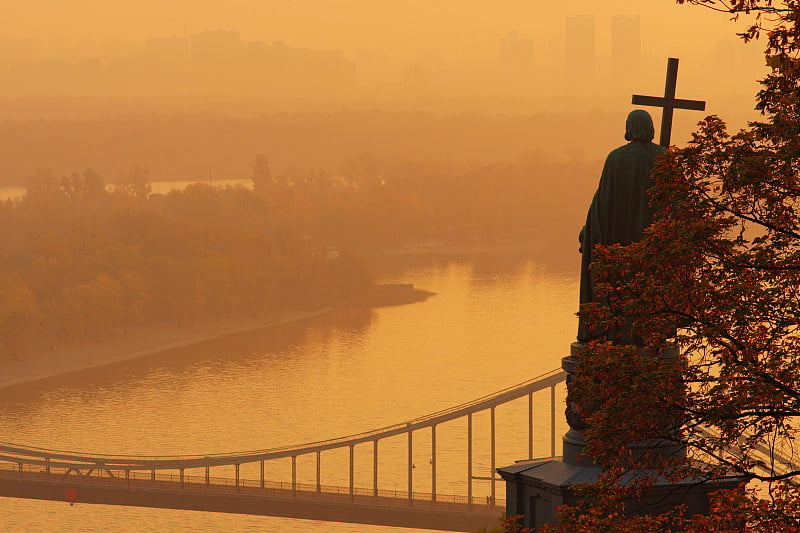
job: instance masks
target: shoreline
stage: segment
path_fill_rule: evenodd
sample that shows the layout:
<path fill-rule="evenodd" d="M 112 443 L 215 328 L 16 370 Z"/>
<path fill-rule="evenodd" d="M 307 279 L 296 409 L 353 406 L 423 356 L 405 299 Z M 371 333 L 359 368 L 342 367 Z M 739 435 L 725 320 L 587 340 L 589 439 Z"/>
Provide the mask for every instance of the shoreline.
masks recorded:
<path fill-rule="evenodd" d="M 4 366 L 0 380 L 0 390 L 72 373 L 154 355 L 170 350 L 202 343 L 225 336 L 257 331 L 284 324 L 306 320 L 332 313 L 336 307 L 327 307 L 310 311 L 285 311 L 273 313 L 262 317 L 236 320 L 232 319 L 211 322 L 205 321 L 186 326 L 152 326 L 135 328 L 121 336 L 54 348 L 43 343 L 35 344 L 23 353 L 0 363 Z"/>
<path fill-rule="evenodd" d="M 516 240 L 507 242 L 487 243 L 453 244 L 440 244 L 428 246 L 419 246 L 397 247 L 383 249 L 379 252 L 387 257 L 408 256 L 434 256 L 483 255 L 517 253 L 540 252 L 550 244 L 546 241 L 531 242 L 523 240 Z"/>

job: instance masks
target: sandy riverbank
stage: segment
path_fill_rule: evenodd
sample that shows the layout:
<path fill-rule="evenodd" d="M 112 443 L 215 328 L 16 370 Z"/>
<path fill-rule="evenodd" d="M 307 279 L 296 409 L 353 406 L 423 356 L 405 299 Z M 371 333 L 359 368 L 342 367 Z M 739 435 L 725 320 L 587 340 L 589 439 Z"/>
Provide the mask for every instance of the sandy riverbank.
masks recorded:
<path fill-rule="evenodd" d="M 259 330 L 278 325 L 331 313 L 335 309 L 330 307 L 311 311 L 285 311 L 257 318 L 198 323 L 183 327 L 171 326 L 155 326 L 133 329 L 127 333 L 113 338 L 58 347 L 43 345 L 33 345 L 23 354 L 1 361 L 0 389 L 89 368 L 102 366 L 156 354 L 163 351 L 204 342 L 221 336 Z"/>

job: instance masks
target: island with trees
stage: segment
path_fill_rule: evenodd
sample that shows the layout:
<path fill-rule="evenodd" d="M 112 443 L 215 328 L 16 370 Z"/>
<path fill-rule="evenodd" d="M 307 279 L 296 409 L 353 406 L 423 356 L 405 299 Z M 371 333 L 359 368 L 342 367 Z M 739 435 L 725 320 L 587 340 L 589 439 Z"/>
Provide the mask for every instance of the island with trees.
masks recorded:
<path fill-rule="evenodd" d="M 133 328 L 151 325 L 185 326 L 196 322 L 251 317 L 288 310 L 314 310 L 343 304 L 367 307 L 413 302 L 431 295 L 408 283 L 376 287 L 365 259 L 388 250 L 395 254 L 506 247 L 513 241 L 528 250 L 547 247 L 546 239 L 565 230 L 551 206 L 543 204 L 541 191 L 573 186 L 568 176 L 577 173 L 576 166 L 549 162 L 483 165 L 461 172 L 431 162 L 388 160 L 366 156 L 350 159 L 339 173 L 293 167 L 273 174 L 267 155 L 257 154 L 252 165 L 252 187 L 195 183 L 183 189 L 153 194 L 147 166 L 131 167 L 116 184 L 109 184 L 92 168 L 58 177 L 47 169 L 35 170 L 26 182 L 26 194 L 0 202 L 0 220 L 5 231 L 0 235 L 0 353 L 17 357 L 31 341 L 55 348 L 124 335 Z M 581 216 L 577 208 L 571 216 L 576 220 Z"/>

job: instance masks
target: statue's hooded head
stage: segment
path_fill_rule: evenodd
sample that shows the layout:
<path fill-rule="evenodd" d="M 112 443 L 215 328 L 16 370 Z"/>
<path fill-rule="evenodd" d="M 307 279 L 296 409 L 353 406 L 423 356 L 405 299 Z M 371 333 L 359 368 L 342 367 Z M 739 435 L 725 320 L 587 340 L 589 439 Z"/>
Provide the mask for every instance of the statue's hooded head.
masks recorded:
<path fill-rule="evenodd" d="M 644 110 L 633 110 L 628 116 L 626 122 L 626 128 L 625 139 L 628 141 L 635 141 L 646 142 L 651 141 L 654 137 L 654 127 L 652 119 L 648 112 Z"/>

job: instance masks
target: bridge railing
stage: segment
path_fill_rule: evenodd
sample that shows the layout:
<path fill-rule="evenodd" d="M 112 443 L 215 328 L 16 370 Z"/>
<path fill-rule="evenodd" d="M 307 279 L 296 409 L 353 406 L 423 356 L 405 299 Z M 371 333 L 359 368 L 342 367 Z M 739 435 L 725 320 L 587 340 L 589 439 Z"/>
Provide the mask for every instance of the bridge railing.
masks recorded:
<path fill-rule="evenodd" d="M 153 479 L 150 472 L 130 471 L 125 475 L 116 475 L 106 470 L 94 470 L 80 475 L 81 481 L 102 485 L 123 485 L 130 489 L 165 488 L 226 494 L 238 492 L 266 495 L 285 498 L 290 497 L 330 501 L 347 501 L 351 499 L 351 495 L 347 487 L 298 483 L 294 486 L 288 482 L 266 480 L 262 486 L 259 480 L 247 479 L 240 479 L 238 486 L 232 479 L 224 477 L 211 477 L 207 479 L 203 476 L 170 474 L 158 471 Z M 438 509 L 449 506 L 466 507 L 501 507 L 505 505 L 505 499 L 498 499 L 493 502 L 484 497 L 473 497 L 471 503 L 464 495 L 449 495 L 437 494 L 435 501 L 431 493 L 414 491 L 412 495 L 415 507 L 428 503 L 435 504 Z M 40 465 L 24 464 L 21 470 L 16 462 L 0 461 L 0 476 L 9 477 L 20 477 L 21 479 L 53 481 L 54 477 L 67 481 L 64 475 L 68 473 L 66 468 L 53 466 L 47 471 Z M 380 489 L 377 495 L 369 487 L 355 487 L 352 496 L 357 502 L 370 503 L 379 500 L 381 505 L 396 504 L 408 501 L 408 493 L 402 490 Z"/>
<path fill-rule="evenodd" d="M 85 454 L 0 442 L 0 461 L 17 466 L 22 477 L 27 467 L 50 474 L 57 471 L 90 479 L 95 472 L 113 479 L 123 475 L 126 480 L 139 478 L 141 472 L 147 472 L 151 481 L 156 481 L 164 470 L 178 471 L 178 481 L 184 488 L 188 478 L 185 474 L 186 469 L 205 468 L 204 485 L 211 485 L 210 467 L 235 466 L 235 479 L 231 480 L 235 489 L 247 486 L 247 482 L 240 478 L 240 465 L 260 462 L 260 478 L 257 483 L 258 488 L 266 488 L 272 483 L 264 478 L 264 461 L 290 457 L 292 465 L 292 480 L 289 488 L 294 496 L 303 486 L 297 482 L 297 458 L 306 455 L 316 455 L 316 476 L 315 493 L 322 493 L 320 470 L 321 452 L 345 448 L 349 453 L 349 486 L 346 494 L 352 500 L 362 491 L 354 485 L 354 446 L 372 442 L 373 450 L 373 479 L 372 496 L 377 497 L 383 492 L 378 483 L 379 444 L 381 440 L 405 434 L 408 442 L 407 489 L 404 493 L 409 505 L 418 499 L 436 502 L 441 496 L 437 494 L 436 467 L 436 429 L 439 424 L 463 418 L 467 418 L 467 493 L 465 500 L 469 506 L 484 500 L 473 498 L 473 480 L 489 480 L 491 484 L 491 495 L 486 503 L 493 505 L 500 503 L 496 497 L 496 424 L 495 407 L 528 396 L 528 459 L 534 459 L 534 393 L 549 389 L 550 458 L 556 455 L 556 386 L 565 382 L 566 372 L 555 370 L 527 381 L 466 403 L 397 424 L 348 436 L 297 445 L 227 454 L 152 456 Z M 431 430 L 431 490 L 427 498 L 413 491 L 413 432 L 427 429 Z M 473 414 L 490 410 L 490 477 L 475 476 L 473 472 Z"/>
<path fill-rule="evenodd" d="M 502 505 L 502 500 L 496 498 L 495 452 L 496 448 L 496 407 L 528 396 L 528 459 L 534 459 L 534 417 L 533 393 L 549 390 L 549 432 L 550 442 L 549 457 L 556 456 L 556 387 L 565 382 L 566 372 L 555 370 L 530 380 L 469 402 L 397 424 L 348 436 L 297 445 L 227 454 L 152 456 L 85 454 L 0 442 L 0 475 L 35 476 L 76 476 L 84 481 L 133 484 L 138 487 L 148 483 L 171 483 L 184 490 L 188 487 L 205 490 L 270 490 L 293 497 L 344 498 L 354 501 L 369 497 L 417 503 L 465 504 L 469 507 Z M 436 468 L 436 431 L 439 424 L 463 418 L 467 421 L 467 449 L 466 496 L 441 495 L 437 493 Z M 378 454 L 380 440 L 406 434 L 408 446 L 407 475 L 407 491 L 381 489 L 378 480 Z M 413 433 L 421 430 L 431 430 L 431 492 L 423 493 L 413 491 Z M 490 475 L 485 477 L 473 475 L 473 415 L 484 411 L 490 411 Z M 323 484 L 320 473 L 321 453 L 338 449 L 349 450 L 349 487 L 336 487 Z M 354 446 L 370 442 L 373 447 L 373 486 L 369 488 L 354 486 Z M 278 482 L 265 479 L 264 461 L 290 457 L 292 468 L 291 482 Z M 297 482 L 297 458 L 306 455 L 316 455 L 316 484 L 305 484 Z M 240 478 L 240 466 L 258 462 L 261 474 L 258 480 Z M 473 495 L 473 480 L 491 481 L 491 495 L 485 498 Z M 210 468 L 222 466 L 235 466 L 235 479 L 212 477 Z M 777 464 L 794 465 L 793 459 L 775 455 L 775 450 L 758 450 L 778 460 Z M 187 475 L 186 470 L 204 469 L 205 476 Z"/>

